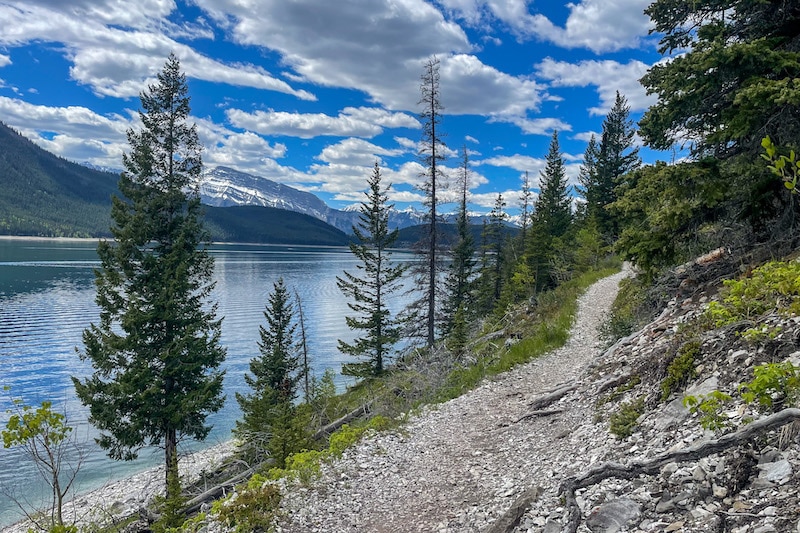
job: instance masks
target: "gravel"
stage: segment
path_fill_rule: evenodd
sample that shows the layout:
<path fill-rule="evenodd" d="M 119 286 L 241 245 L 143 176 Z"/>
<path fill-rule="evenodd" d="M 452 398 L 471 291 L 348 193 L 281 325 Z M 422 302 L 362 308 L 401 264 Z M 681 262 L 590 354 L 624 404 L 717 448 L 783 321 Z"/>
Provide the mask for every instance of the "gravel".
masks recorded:
<path fill-rule="evenodd" d="M 547 502 L 548 516 L 529 517 L 533 529 L 561 517 L 556 491 L 559 480 L 601 458 L 594 446 L 608 438 L 608 431 L 591 423 L 591 402 L 570 401 L 569 408 L 552 414 L 519 420 L 531 411 L 528 403 L 567 382 L 579 383 L 587 366 L 602 352 L 596 329 L 606 316 L 617 293 L 619 281 L 629 273 L 622 272 L 594 283 L 580 298 L 577 315 L 567 345 L 486 382 L 465 395 L 439 405 L 424 408 L 397 432 L 372 435 L 344 453 L 342 458 L 324 466 L 321 477 L 310 486 L 289 486 L 283 501 L 284 518 L 277 529 L 282 532 L 476 532 L 485 530 L 522 498 L 530 495 L 536 486 L 539 504 Z M 552 411 L 559 411 L 562 400 L 548 407 Z"/>

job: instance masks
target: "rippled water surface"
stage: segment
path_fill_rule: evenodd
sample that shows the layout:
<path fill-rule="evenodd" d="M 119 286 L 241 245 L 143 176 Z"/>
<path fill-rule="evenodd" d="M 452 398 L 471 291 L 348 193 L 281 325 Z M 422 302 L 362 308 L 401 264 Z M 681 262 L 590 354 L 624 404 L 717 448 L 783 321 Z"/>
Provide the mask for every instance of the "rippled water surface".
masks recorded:
<path fill-rule="evenodd" d="M 91 374 L 91 365 L 79 359 L 76 349 L 82 346 L 81 336 L 84 329 L 98 318 L 99 311 L 94 302 L 93 269 L 98 265 L 95 241 L 15 240 L 0 239 L 0 386 L 10 386 L 10 392 L 0 391 L 0 426 L 5 427 L 12 398 L 20 398 L 32 405 L 51 400 L 57 409 L 66 413 L 87 456 L 86 462 L 81 469 L 80 489 L 87 490 L 105 482 L 160 463 L 162 459 L 159 450 L 145 451 L 136 463 L 111 462 L 93 443 L 93 430 L 86 424 L 86 410 L 75 398 L 70 376 L 82 377 Z M 233 393 L 245 390 L 244 375 L 251 357 L 257 354 L 258 326 L 264 323 L 263 310 L 274 281 L 282 276 L 290 290 L 296 291 L 303 305 L 313 372 L 318 375 L 329 367 L 338 372 L 342 362 L 350 359 L 337 351 L 337 339 L 353 339 L 343 319 L 349 311 L 344 298 L 336 285 L 336 278 L 344 270 L 356 273 L 356 262 L 346 248 L 328 248 L 240 245 L 214 245 L 216 287 L 213 297 L 223 318 L 222 343 L 227 349 L 225 385 L 226 405 L 209 419 L 215 428 L 204 445 L 211 445 L 228 439 L 239 412 Z M 0 488 L 29 499 L 41 494 L 42 487 L 35 473 L 18 451 L 0 448 Z M 0 528 L 18 519 L 19 515 L 6 494 L 0 492 Z M 411 258 L 398 252 L 394 258 L 405 260 Z M 404 303 L 400 295 L 395 303 L 398 310 Z"/>

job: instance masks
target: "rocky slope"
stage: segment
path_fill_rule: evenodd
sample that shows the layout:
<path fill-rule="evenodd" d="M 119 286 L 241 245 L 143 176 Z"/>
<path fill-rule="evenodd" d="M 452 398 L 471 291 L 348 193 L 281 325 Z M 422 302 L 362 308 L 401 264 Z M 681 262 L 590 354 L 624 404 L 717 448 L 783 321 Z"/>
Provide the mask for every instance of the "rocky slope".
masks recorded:
<path fill-rule="evenodd" d="M 415 415 L 401 432 L 372 435 L 324 469 L 321 478 L 308 486 L 289 486 L 284 499 L 284 518 L 278 528 L 283 532 L 494 532 L 517 531 L 555 533 L 570 528 L 570 507 L 559 487 L 592 469 L 606 475 L 614 464 L 647 463 L 676 450 L 695 449 L 717 440 L 720 434 L 703 429 L 681 402 L 684 393 L 702 394 L 718 388 L 735 396 L 737 383 L 751 379 L 754 366 L 766 360 L 800 359 L 796 346 L 798 319 L 771 317 L 783 327 L 779 336 L 765 345 L 747 343 L 733 331 L 717 330 L 701 334 L 693 377 L 663 400 L 661 388 L 669 363 L 687 342 L 687 326 L 700 312 L 715 284 L 697 287 L 714 267 L 701 262 L 688 267 L 675 278 L 678 292 L 656 320 L 608 350 L 600 350 L 596 328 L 606 316 L 622 274 L 598 282 L 581 298 L 578 316 L 568 345 L 483 385 L 468 394 Z M 719 453 L 654 464 L 647 473 L 610 478 L 576 491 L 574 501 L 580 512 L 572 523 L 581 532 L 659 531 L 760 533 L 800 531 L 800 500 L 797 473 L 800 463 L 797 440 L 788 427 L 749 438 Z M 629 436 L 620 439 L 609 431 L 609 420 L 626 406 L 638 403 L 642 409 Z M 764 416 L 739 402 L 732 404 L 724 416 L 731 426 L 741 425 L 745 418 Z"/>

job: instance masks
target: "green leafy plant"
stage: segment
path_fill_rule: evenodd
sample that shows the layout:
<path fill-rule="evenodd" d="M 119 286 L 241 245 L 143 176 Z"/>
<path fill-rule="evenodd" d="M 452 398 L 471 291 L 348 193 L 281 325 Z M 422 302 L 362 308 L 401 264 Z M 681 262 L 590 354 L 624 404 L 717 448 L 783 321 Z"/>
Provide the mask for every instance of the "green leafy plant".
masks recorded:
<path fill-rule="evenodd" d="M 682 345 L 676 356 L 668 366 L 667 371 L 667 375 L 661 383 L 662 401 L 666 401 L 672 393 L 680 389 L 696 376 L 695 364 L 697 356 L 700 354 L 700 343 L 697 341 L 692 341 Z"/>
<path fill-rule="evenodd" d="M 743 399 L 748 403 L 757 403 L 761 410 L 770 411 L 778 410 L 785 405 L 795 405 L 800 397 L 800 375 L 796 366 L 789 362 L 781 363 L 765 363 L 755 368 L 753 380 L 740 386 L 740 392 Z"/>
<path fill-rule="evenodd" d="M 46 512 L 29 512 L 19 500 L 17 503 L 25 514 L 40 530 L 70 533 L 72 526 L 64 523 L 63 504 L 65 497 L 72 487 L 82 463 L 82 457 L 73 439 L 73 428 L 67 424 L 65 415 L 52 410 L 52 402 L 45 401 L 37 408 L 27 405 L 20 398 L 12 401 L 13 408 L 6 411 L 10 416 L 5 428 L 1 433 L 4 448 L 20 447 L 34 464 L 37 470 L 52 489 L 52 499 Z M 7 385 L 3 390 L 10 391 Z"/>
<path fill-rule="evenodd" d="M 613 413 L 609 419 L 609 429 L 617 438 L 622 439 L 626 438 L 632 435 L 637 425 L 637 421 L 644 411 L 644 398 L 639 398 L 622 404 L 617 412 Z"/>
<path fill-rule="evenodd" d="M 715 327 L 720 327 L 744 320 L 752 320 L 772 310 L 777 310 L 790 315 L 800 314 L 800 264 L 796 261 L 772 261 L 752 270 L 751 276 L 736 280 L 725 280 L 720 301 L 709 303 L 704 313 L 705 319 Z"/>
<path fill-rule="evenodd" d="M 234 494 L 227 498 L 215 502 L 212 506 L 212 512 L 218 519 L 223 524 L 234 529 L 235 533 L 245 533 L 270 531 L 277 514 L 281 498 L 279 488 L 273 483 L 260 474 L 256 474 L 243 486 L 238 488 Z"/>
<path fill-rule="evenodd" d="M 730 427 L 730 423 L 727 417 L 723 415 L 723 410 L 726 404 L 732 400 L 731 395 L 715 390 L 707 395 L 700 395 L 696 396 L 690 395 L 685 396 L 683 400 L 683 405 L 689 409 L 692 414 L 698 414 L 701 426 L 707 430 L 716 431 Z"/>
<path fill-rule="evenodd" d="M 800 173 L 800 161 L 798 161 L 794 150 L 791 150 L 788 156 L 778 153 L 778 147 L 775 146 L 768 135 L 762 139 L 761 144 L 766 152 L 760 156 L 771 164 L 767 166 L 773 174 L 782 179 L 785 187 L 793 194 L 797 194 L 797 188 L 798 176 Z"/>

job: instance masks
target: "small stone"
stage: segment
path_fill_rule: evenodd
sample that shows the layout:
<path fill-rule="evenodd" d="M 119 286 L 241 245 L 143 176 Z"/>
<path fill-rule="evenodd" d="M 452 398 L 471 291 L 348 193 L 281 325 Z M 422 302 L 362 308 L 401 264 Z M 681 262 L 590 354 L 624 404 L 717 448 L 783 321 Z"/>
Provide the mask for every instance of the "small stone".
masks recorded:
<path fill-rule="evenodd" d="M 726 497 L 728 493 L 728 489 L 726 487 L 722 487 L 716 484 L 712 484 L 712 492 L 715 498 L 722 499 Z"/>
<path fill-rule="evenodd" d="M 778 512 L 778 511 L 777 507 L 773 506 L 768 506 L 760 511 L 758 514 L 760 516 L 777 516 Z"/>
<path fill-rule="evenodd" d="M 683 521 L 677 521 L 679 522 L 674 522 L 668 525 L 664 530 L 667 533 L 668 533 L 681 530 L 684 526 L 685 522 Z"/>

